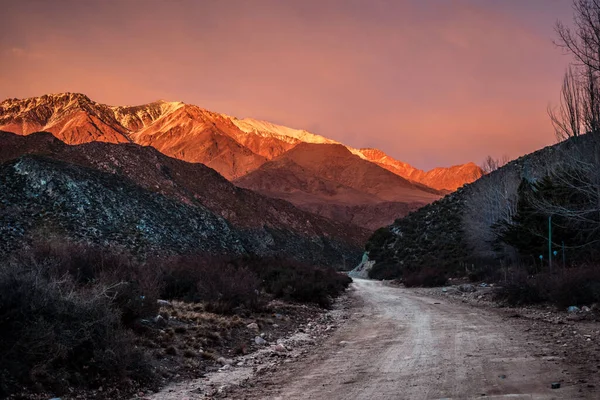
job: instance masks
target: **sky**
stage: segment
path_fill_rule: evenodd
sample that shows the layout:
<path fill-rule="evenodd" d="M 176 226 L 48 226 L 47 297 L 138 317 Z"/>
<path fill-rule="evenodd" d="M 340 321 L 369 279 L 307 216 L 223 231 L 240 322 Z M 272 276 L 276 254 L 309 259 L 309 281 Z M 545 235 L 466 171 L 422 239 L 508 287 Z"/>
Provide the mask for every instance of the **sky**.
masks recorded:
<path fill-rule="evenodd" d="M 571 0 L 155 0 L 17 1 L 1 0 L 3 17 L 0 26 L 0 99 L 33 97 L 49 93 L 81 92 L 98 102 L 113 105 L 136 105 L 158 100 L 181 101 L 238 117 L 251 117 L 310 131 L 355 147 L 376 147 L 398 159 L 424 169 L 470 162 L 481 163 L 486 156 L 514 158 L 556 141 L 545 109 L 558 101 L 562 75 L 571 59 L 553 44 L 555 21 L 571 22 Z"/>

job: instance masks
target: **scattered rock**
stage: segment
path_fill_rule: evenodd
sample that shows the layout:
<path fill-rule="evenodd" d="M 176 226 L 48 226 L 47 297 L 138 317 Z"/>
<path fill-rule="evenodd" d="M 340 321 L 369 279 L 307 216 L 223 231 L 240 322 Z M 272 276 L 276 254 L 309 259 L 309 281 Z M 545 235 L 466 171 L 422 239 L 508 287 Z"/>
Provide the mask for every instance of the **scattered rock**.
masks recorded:
<path fill-rule="evenodd" d="M 257 323 L 255 322 L 248 324 L 247 327 L 248 329 L 256 331 L 259 331 L 259 327 Z"/>
<path fill-rule="evenodd" d="M 459 286 L 458 285 L 458 290 L 462 292 L 468 293 L 472 292 L 476 292 L 477 290 L 474 285 L 470 284 L 463 284 Z"/>
<path fill-rule="evenodd" d="M 584 312 L 590 312 L 591 310 L 589 307 L 585 306 L 584 306 L 580 309 Z"/>
<path fill-rule="evenodd" d="M 580 311 L 581 311 L 579 307 L 575 306 L 570 306 L 567 308 L 567 312 L 572 313 L 576 313 Z"/>
<path fill-rule="evenodd" d="M 278 344 L 273 347 L 273 349 L 277 352 L 287 352 L 287 350 L 285 346 L 281 344 Z"/>
<path fill-rule="evenodd" d="M 157 302 L 158 305 L 162 307 L 166 307 L 173 308 L 173 306 L 170 302 L 166 300 L 158 299 Z"/>
<path fill-rule="evenodd" d="M 256 336 L 254 340 L 257 345 L 266 345 L 267 343 L 267 341 L 260 336 Z"/>
<path fill-rule="evenodd" d="M 562 385 L 558 382 L 553 382 L 551 385 L 551 389 L 559 389 L 561 386 Z"/>
<path fill-rule="evenodd" d="M 217 362 L 223 365 L 231 365 L 233 362 L 233 360 L 229 359 L 224 358 L 226 357 L 219 357 L 217 360 Z"/>
<path fill-rule="evenodd" d="M 153 319 L 155 324 L 160 327 L 164 327 L 168 325 L 168 321 L 161 315 L 158 315 Z"/>

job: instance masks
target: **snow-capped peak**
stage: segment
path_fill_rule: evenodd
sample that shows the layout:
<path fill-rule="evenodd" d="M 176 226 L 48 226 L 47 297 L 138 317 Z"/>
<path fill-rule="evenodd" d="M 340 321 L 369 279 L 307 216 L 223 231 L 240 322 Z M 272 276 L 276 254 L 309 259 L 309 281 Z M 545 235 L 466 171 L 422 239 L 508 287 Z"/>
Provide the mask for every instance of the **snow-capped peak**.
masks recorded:
<path fill-rule="evenodd" d="M 241 131 L 248 133 L 254 133 L 264 137 L 270 136 L 291 143 L 301 142 L 323 144 L 339 144 L 339 142 L 309 132 L 305 130 L 296 129 L 274 124 L 266 121 L 263 121 L 250 118 L 239 119 L 232 117 L 231 120 Z"/>

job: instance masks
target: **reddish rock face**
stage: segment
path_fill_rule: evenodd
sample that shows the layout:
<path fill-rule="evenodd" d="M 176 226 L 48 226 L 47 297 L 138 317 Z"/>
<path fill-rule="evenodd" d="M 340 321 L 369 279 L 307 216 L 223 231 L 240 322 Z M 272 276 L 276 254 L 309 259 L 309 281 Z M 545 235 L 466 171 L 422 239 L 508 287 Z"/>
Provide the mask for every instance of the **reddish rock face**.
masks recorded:
<path fill-rule="evenodd" d="M 264 164 L 256 170 L 233 182 L 239 186 L 251 189 L 269 196 L 286 199 L 300 208 L 349 223 L 357 224 L 366 228 L 373 229 L 392 222 L 396 218 L 405 215 L 411 210 L 442 197 L 439 192 L 413 183 L 377 165 L 351 153 L 347 148 L 339 144 L 317 144 L 301 143 L 288 152 L 273 160 Z"/>
<path fill-rule="evenodd" d="M 371 148 L 358 150 L 366 159 L 390 171 L 411 181 L 419 183 L 438 190 L 449 191 L 454 191 L 465 184 L 470 183 L 480 178 L 483 174 L 482 169 L 472 162 L 465 164 L 448 167 L 441 167 L 426 171 L 415 168 L 408 164 L 394 159 L 380 150 Z"/>
<path fill-rule="evenodd" d="M 8 99 L 0 103 L 0 130 L 26 135 L 45 130 L 67 144 L 80 144 L 92 142 L 131 143 L 153 147 L 165 155 L 189 162 L 204 164 L 239 185 L 273 197 L 285 199 L 309 211 L 373 229 L 404 215 L 410 210 L 439 198 L 443 193 L 453 190 L 481 176 L 481 169 L 472 163 L 448 168 L 437 168 L 426 172 L 394 159 L 377 149 L 353 149 L 321 136 L 302 130 L 290 128 L 252 119 L 239 119 L 183 103 L 159 101 L 139 106 L 110 106 L 97 103 L 82 94 L 65 93 L 26 99 Z"/>

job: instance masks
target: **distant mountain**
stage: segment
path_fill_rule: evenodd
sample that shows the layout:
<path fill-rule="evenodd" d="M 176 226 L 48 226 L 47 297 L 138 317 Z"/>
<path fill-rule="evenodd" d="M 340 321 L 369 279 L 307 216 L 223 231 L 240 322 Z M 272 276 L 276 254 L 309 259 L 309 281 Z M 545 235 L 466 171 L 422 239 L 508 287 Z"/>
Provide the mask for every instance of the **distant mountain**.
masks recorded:
<path fill-rule="evenodd" d="M 483 176 L 483 170 L 478 166 L 472 162 L 465 164 L 448 167 L 440 167 L 427 171 L 420 170 L 408 164 L 394 159 L 378 149 L 367 148 L 356 150 L 356 153 L 384 168 L 411 181 L 419 183 L 432 188 L 440 190 L 453 191 L 457 189 L 465 184 L 473 182 Z"/>
<path fill-rule="evenodd" d="M 83 94 L 63 93 L 26 99 L 8 99 L 0 103 L 0 129 L 22 135 L 45 130 L 67 144 L 80 144 L 92 142 L 131 143 L 154 147 L 165 155 L 189 162 L 201 163 L 215 170 L 227 179 L 277 198 L 284 198 L 322 215 L 335 218 L 339 215 L 347 215 L 342 219 L 369 228 L 390 222 L 414 208 L 436 199 L 443 192 L 451 191 L 481 176 L 481 170 L 472 163 L 449 168 L 439 168 L 425 172 L 396 160 L 375 149 L 356 149 L 342 145 L 335 141 L 306 131 L 248 118 L 240 119 L 179 102 L 160 101 L 138 106 L 110 106 L 94 102 Z M 293 185 L 286 188 L 275 188 L 274 183 L 287 181 L 300 173 L 292 162 L 306 169 L 310 163 L 321 163 L 319 168 L 310 167 L 301 179 L 297 177 L 302 184 L 320 185 L 321 189 L 297 189 L 294 196 L 288 195 Z M 320 150 L 313 154 L 316 144 L 334 146 L 345 151 L 344 155 L 333 159 L 353 165 L 336 165 Z M 322 191 L 340 190 L 335 194 L 323 196 Z M 264 166 L 259 174 L 240 179 Z M 346 174 L 333 177 L 328 175 L 333 171 Z M 260 183 L 269 175 L 272 183 Z M 350 171 L 355 167 L 360 169 L 357 175 Z M 345 186 L 334 190 L 331 185 Z M 293 151 L 289 158 L 280 158 Z M 284 169 L 284 164 L 290 166 L 291 170 Z M 283 175 L 274 177 L 277 172 Z M 353 154 L 358 157 L 347 158 Z"/>
<path fill-rule="evenodd" d="M 412 183 L 405 179 L 353 154 L 341 144 L 320 144 L 302 143 L 271 161 L 264 164 L 256 170 L 234 181 L 239 186 L 251 189 L 268 196 L 285 199 L 303 209 L 343 221 L 374 229 L 383 221 L 391 222 L 398 215 L 404 215 L 412 209 L 438 199 L 441 195 L 436 190 Z"/>
<path fill-rule="evenodd" d="M 368 232 L 357 227 L 336 222 L 302 211 L 285 201 L 265 197 L 251 191 L 236 187 L 213 170 L 198 163 L 190 163 L 165 156 L 152 148 L 131 144 L 113 144 L 96 142 L 73 146 L 68 146 L 46 133 L 36 133 L 25 137 L 0 131 L 0 235 L 3 239 L 1 247 L 14 245 L 30 234 L 50 229 L 74 238 L 122 245 L 135 249 L 152 249 L 179 252 L 210 251 L 220 253 L 283 255 L 307 262 L 344 268 L 352 265 L 360 258 L 361 248 Z"/>

